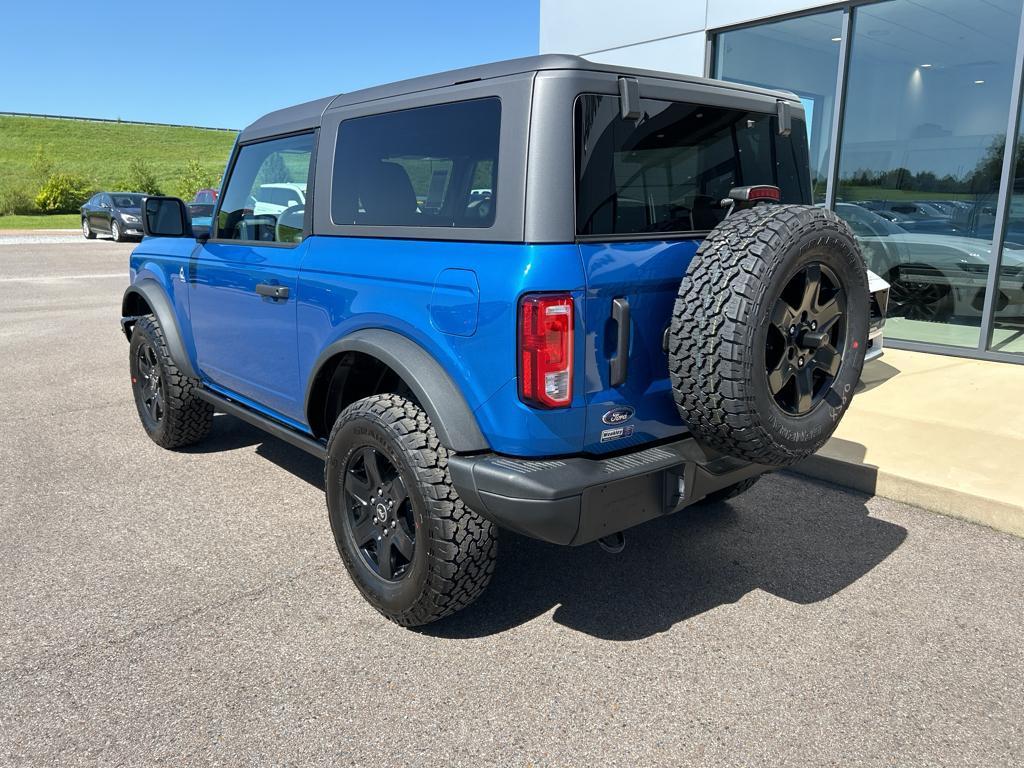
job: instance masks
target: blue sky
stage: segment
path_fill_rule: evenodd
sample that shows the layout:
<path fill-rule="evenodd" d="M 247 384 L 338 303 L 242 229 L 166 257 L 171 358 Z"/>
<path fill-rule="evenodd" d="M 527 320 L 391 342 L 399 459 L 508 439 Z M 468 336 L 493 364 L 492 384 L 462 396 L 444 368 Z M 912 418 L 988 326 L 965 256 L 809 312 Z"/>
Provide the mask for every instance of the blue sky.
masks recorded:
<path fill-rule="evenodd" d="M 433 0 L 406 0 L 351 2 L 344 0 L 247 0 L 241 3 L 186 0 L 97 4 L 18 0 L 5 4 L 3 42 L 0 46 L 0 111 L 21 111 L 241 128 L 267 111 L 318 97 L 418 75 L 537 53 L 539 0 Z M 170 71 L 180 73 L 180 88 L 166 88 Z M 154 85 L 147 87 L 147 71 L 151 71 Z"/>

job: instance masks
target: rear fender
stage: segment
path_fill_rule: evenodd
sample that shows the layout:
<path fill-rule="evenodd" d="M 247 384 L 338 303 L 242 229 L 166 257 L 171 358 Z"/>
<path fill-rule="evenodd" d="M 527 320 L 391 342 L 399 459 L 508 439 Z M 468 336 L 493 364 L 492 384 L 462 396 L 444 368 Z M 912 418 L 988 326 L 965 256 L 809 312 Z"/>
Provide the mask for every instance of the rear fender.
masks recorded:
<path fill-rule="evenodd" d="M 376 358 L 393 370 L 408 386 L 430 418 L 441 444 L 453 451 L 462 453 L 489 450 L 489 445 L 461 391 L 437 361 L 424 349 L 406 337 L 392 331 L 381 329 L 365 329 L 353 333 L 329 345 L 318 357 L 307 385 L 304 408 L 309 424 L 312 389 L 326 363 L 343 352 L 361 352 Z"/>

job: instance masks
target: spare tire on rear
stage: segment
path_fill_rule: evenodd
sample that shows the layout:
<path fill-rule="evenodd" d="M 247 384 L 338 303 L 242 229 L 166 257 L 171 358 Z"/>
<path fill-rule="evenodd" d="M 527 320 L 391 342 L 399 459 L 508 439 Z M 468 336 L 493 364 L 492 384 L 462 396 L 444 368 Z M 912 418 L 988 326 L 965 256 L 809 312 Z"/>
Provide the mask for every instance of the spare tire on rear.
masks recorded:
<path fill-rule="evenodd" d="M 849 227 L 831 211 L 813 206 L 763 205 L 727 216 L 707 237 L 690 264 L 680 286 L 669 331 L 669 367 L 675 402 L 688 428 L 703 445 L 729 455 L 757 463 L 782 466 L 797 462 L 819 449 L 832 434 L 849 405 L 862 370 L 869 324 L 869 297 L 865 264 Z"/>

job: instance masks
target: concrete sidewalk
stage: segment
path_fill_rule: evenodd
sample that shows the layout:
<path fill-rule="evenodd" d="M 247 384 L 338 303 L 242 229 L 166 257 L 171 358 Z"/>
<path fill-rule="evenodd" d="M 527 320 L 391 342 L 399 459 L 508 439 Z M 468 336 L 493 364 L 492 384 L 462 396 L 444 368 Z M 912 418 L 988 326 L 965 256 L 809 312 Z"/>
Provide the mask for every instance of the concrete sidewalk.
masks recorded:
<path fill-rule="evenodd" d="M 795 468 L 800 473 L 1024 536 L 1024 492 L 1020 489 L 1024 475 L 1024 366 L 887 349 L 882 358 L 866 365 L 861 388 L 831 441 L 815 456 Z"/>

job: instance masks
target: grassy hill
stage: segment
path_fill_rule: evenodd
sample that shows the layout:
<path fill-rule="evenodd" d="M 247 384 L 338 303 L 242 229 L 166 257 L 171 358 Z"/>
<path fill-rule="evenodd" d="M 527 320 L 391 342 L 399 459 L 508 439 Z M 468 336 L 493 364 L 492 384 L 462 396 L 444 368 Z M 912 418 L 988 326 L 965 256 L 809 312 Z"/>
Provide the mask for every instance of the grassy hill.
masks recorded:
<path fill-rule="evenodd" d="M 189 161 L 196 160 L 205 174 L 215 179 L 222 173 L 235 137 L 234 132 L 182 127 L 7 116 L 0 115 L 0 196 L 7 190 L 17 190 L 33 196 L 43 182 L 38 171 L 40 154 L 53 171 L 83 176 L 95 190 L 114 188 L 126 177 L 133 162 L 142 161 L 154 175 L 163 193 L 178 194 L 182 176 Z M 0 217 L 0 227 L 6 217 Z"/>

